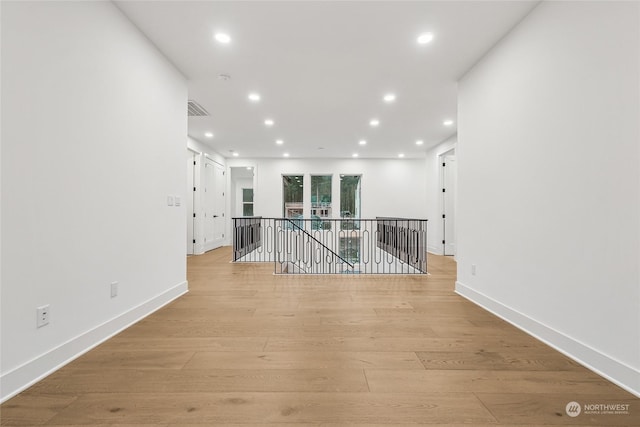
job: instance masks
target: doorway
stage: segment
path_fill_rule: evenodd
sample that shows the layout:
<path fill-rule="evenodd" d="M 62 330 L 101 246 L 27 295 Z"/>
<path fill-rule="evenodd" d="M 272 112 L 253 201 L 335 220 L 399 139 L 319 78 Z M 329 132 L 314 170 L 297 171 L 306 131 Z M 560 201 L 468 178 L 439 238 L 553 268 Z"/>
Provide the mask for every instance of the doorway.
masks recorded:
<path fill-rule="evenodd" d="M 443 231 L 442 241 L 443 247 L 443 254 L 447 256 L 456 256 L 456 203 L 457 181 L 457 167 L 455 149 L 443 153 L 440 157 L 442 183 L 442 209 Z"/>
<path fill-rule="evenodd" d="M 254 186 L 255 166 L 238 166 L 236 167 L 230 167 L 230 192 L 231 218 L 250 216 L 255 216 L 253 194 L 254 196 Z"/>
<path fill-rule="evenodd" d="M 222 246 L 224 242 L 225 220 L 224 214 L 225 210 L 225 195 L 224 190 L 225 184 L 224 180 L 225 176 L 224 168 L 225 167 L 206 157 L 204 168 L 203 193 L 202 191 L 203 203 L 203 220 L 204 242 L 204 251 L 209 251 Z"/>
<path fill-rule="evenodd" d="M 196 165 L 198 153 L 192 151 L 188 149 L 187 152 L 187 181 L 186 198 L 187 232 L 186 251 L 187 255 L 192 255 L 196 253 L 195 244 L 196 244 L 195 235 L 195 199 Z"/>

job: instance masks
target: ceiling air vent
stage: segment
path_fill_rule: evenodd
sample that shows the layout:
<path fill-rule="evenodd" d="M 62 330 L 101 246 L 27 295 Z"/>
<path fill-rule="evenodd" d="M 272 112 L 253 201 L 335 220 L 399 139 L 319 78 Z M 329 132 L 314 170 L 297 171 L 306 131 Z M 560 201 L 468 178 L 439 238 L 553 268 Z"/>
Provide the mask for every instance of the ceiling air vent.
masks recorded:
<path fill-rule="evenodd" d="M 200 105 L 196 102 L 192 100 L 188 100 L 188 116 L 194 117 L 209 116 L 209 113 Z"/>

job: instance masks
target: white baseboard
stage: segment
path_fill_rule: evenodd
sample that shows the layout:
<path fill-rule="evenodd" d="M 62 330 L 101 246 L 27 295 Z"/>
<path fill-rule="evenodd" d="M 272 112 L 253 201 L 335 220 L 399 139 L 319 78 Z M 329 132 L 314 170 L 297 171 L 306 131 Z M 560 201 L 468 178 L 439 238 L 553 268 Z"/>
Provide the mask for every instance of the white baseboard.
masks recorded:
<path fill-rule="evenodd" d="M 188 282 L 184 281 L 162 293 L 100 325 L 72 339 L 18 367 L 0 375 L 0 403 L 6 401 L 90 350 L 179 297 L 188 292 Z"/>
<path fill-rule="evenodd" d="M 455 287 L 456 293 L 471 301 L 548 345 L 596 373 L 600 375 L 636 396 L 640 397 L 640 371 L 601 352 L 521 313 L 512 309 L 497 301 L 457 281 Z"/>
<path fill-rule="evenodd" d="M 430 253 L 437 255 L 443 255 L 442 245 L 439 246 L 441 247 L 429 245 L 427 247 L 427 251 Z"/>

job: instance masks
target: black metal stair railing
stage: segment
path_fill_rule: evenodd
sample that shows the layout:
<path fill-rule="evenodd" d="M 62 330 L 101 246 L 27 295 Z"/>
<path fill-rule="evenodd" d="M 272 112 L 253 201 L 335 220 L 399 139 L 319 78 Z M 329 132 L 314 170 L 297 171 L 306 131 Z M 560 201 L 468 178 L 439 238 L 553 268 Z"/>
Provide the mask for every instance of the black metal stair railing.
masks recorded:
<path fill-rule="evenodd" d="M 275 225 L 277 236 L 275 240 L 276 246 L 275 274 L 295 273 L 300 274 L 331 274 L 352 272 L 355 266 L 304 228 L 310 221 L 297 219 L 276 219 Z M 317 220 L 311 220 L 310 225 L 317 224 Z"/>
<path fill-rule="evenodd" d="M 244 217 L 242 218 L 233 218 L 233 261 L 237 261 L 246 255 L 253 252 L 258 248 L 262 246 L 262 217 Z"/>
<path fill-rule="evenodd" d="M 274 250 L 275 222 L 275 218 L 251 217 L 238 217 L 233 219 L 233 262 L 273 262 L 275 258 Z"/>
<path fill-rule="evenodd" d="M 378 241 L 377 240 L 378 247 L 400 259 L 408 265 L 421 271 L 426 273 L 426 220 L 408 219 L 377 217 Z"/>
<path fill-rule="evenodd" d="M 373 219 L 331 219 L 315 217 L 311 219 L 295 218 L 272 218 L 252 217 L 248 218 L 234 218 L 233 262 L 273 262 L 275 274 L 427 274 L 427 219 L 388 218 L 384 217 Z"/>

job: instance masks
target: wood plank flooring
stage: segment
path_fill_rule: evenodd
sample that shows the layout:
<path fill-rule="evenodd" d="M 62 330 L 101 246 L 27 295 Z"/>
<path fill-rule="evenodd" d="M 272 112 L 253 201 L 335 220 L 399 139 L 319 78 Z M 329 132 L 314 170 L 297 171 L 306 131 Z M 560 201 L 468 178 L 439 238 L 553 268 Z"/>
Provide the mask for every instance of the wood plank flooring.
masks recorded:
<path fill-rule="evenodd" d="M 429 255 L 430 276 L 274 276 L 272 264 L 232 264 L 230 247 L 187 259 L 190 292 L 0 406 L 0 425 L 5 426 L 228 426 L 391 426 L 396 425 L 539 426 L 640 426 L 640 400 L 454 293 L 455 262 L 449 258 Z M 564 409 L 571 400 L 585 404 L 629 404 L 628 414 L 583 414 L 569 418 Z"/>

